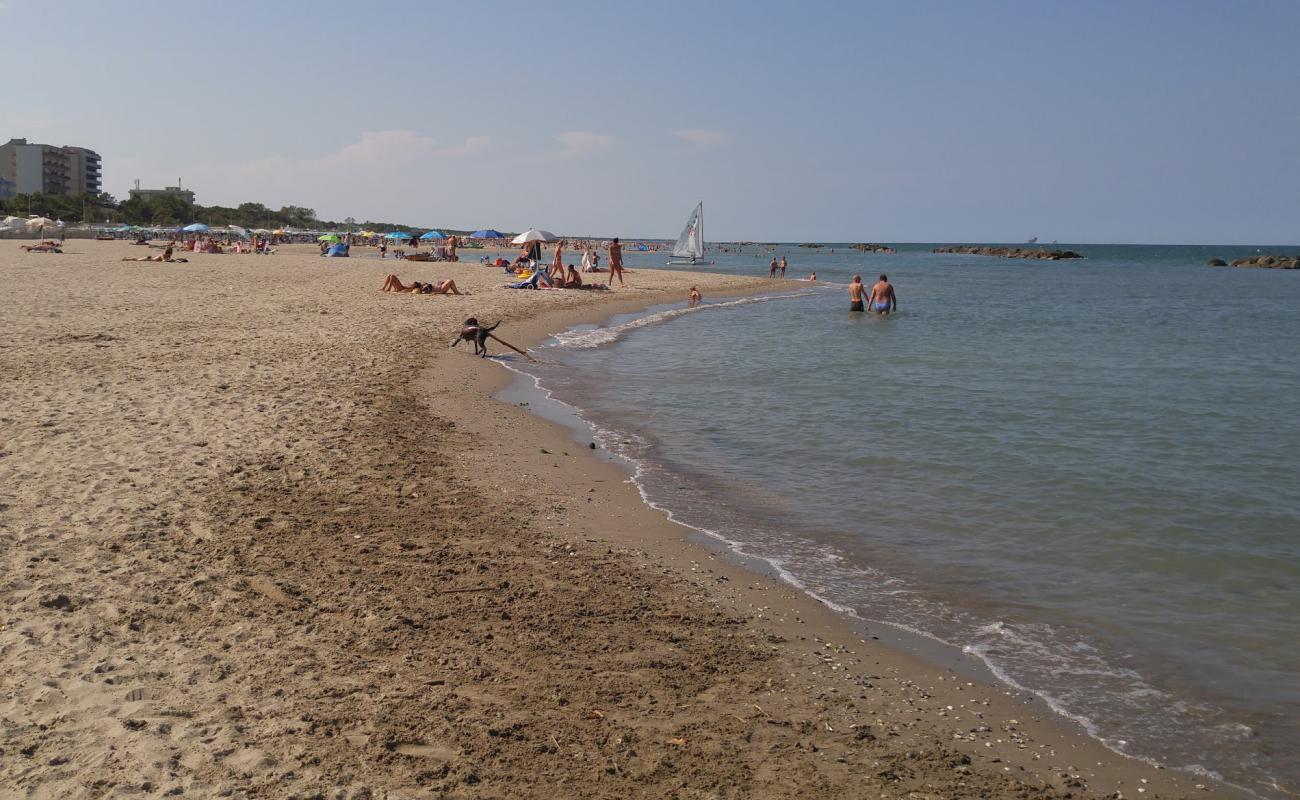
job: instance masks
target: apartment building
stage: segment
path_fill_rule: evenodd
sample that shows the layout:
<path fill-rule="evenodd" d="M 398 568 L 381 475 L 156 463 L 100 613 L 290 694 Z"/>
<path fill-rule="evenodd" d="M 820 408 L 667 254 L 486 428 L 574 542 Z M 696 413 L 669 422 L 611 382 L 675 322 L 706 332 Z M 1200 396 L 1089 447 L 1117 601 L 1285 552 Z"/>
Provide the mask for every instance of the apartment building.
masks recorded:
<path fill-rule="evenodd" d="M 30 143 L 24 138 L 15 138 L 0 146 L 0 178 L 12 185 L 12 192 L 16 194 L 44 193 L 78 196 L 84 193 L 97 194 L 101 191 L 101 158 L 95 151 L 80 147 Z"/>

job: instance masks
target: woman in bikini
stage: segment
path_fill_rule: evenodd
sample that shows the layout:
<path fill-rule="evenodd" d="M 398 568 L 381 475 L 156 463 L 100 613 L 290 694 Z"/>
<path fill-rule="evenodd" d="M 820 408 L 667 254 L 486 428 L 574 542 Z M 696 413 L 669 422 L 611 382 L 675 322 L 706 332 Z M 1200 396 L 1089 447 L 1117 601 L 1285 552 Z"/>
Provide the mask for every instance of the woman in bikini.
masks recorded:
<path fill-rule="evenodd" d="M 409 286 L 403 284 L 396 275 L 390 274 L 386 278 L 380 292 L 398 292 L 424 294 L 449 294 L 458 295 L 467 294 L 459 291 L 454 281 L 450 278 L 438 283 L 422 283 L 416 280 Z"/>

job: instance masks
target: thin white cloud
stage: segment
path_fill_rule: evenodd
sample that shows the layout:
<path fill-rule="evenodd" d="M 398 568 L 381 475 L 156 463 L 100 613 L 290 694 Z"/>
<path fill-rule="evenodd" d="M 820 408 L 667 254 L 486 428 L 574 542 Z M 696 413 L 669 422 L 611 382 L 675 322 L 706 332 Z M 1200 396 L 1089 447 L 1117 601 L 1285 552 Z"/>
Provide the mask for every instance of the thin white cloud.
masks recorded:
<path fill-rule="evenodd" d="M 405 130 L 364 131 L 359 140 L 315 161 L 317 166 L 334 167 L 369 166 L 404 162 L 432 153 L 437 144 L 436 139 Z"/>
<path fill-rule="evenodd" d="M 358 140 L 334 152 L 320 156 L 302 159 L 283 156 L 272 156 L 236 165 L 230 168 L 235 173 L 261 176 L 272 175 L 285 176 L 326 173 L 352 173 L 360 171 L 379 171 L 420 162 L 427 159 L 467 156 L 480 152 L 489 146 L 490 140 L 483 136 L 468 137 L 459 145 L 439 146 L 437 139 L 406 130 L 364 131 Z"/>
<path fill-rule="evenodd" d="M 557 134 L 553 139 L 562 145 L 561 150 L 549 154 L 548 158 L 559 159 L 569 159 L 599 154 L 608 151 L 612 146 L 614 141 L 613 137 L 589 131 L 570 131 Z"/>
<path fill-rule="evenodd" d="M 681 129 L 671 132 L 672 136 L 699 147 L 714 147 L 719 146 L 729 141 L 729 136 L 723 132 L 705 129 Z"/>
<path fill-rule="evenodd" d="M 388 191 L 412 181 L 424 181 L 450 162 L 472 158 L 491 147 L 491 141 L 486 136 L 471 136 L 458 143 L 441 144 L 437 139 L 408 130 L 364 131 L 356 140 L 334 151 L 319 155 L 292 156 L 276 155 L 240 162 L 201 162 L 182 167 L 186 185 L 199 193 L 199 203 L 209 204 L 253 200 L 270 204 L 278 202 L 318 203 L 344 188 L 353 197 Z"/>
<path fill-rule="evenodd" d="M 57 124 L 57 119 L 47 110 L 42 109 L 15 116 L 10 123 L 19 130 L 26 131 L 44 130 L 53 127 Z M 3 0 L 0 0 L 0 11 L 4 11 Z"/>
<path fill-rule="evenodd" d="M 489 138 L 484 136 L 472 136 L 465 139 L 462 144 L 458 145 L 439 148 L 434 151 L 435 155 L 446 156 L 466 156 L 480 152 L 488 148 L 491 143 Z"/>

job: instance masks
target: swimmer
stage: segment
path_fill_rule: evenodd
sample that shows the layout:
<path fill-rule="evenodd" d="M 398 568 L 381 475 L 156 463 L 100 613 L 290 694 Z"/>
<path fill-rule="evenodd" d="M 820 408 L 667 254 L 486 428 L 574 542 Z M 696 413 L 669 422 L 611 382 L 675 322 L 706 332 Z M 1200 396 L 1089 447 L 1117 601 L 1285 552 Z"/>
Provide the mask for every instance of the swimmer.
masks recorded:
<path fill-rule="evenodd" d="M 702 300 L 702 296 L 697 287 L 692 286 L 688 293 L 688 308 L 692 308 L 698 305 Z"/>
<path fill-rule="evenodd" d="M 807 279 L 808 282 L 816 282 L 817 276 L 815 272 L 812 272 Z"/>
<path fill-rule="evenodd" d="M 867 301 L 872 310 L 885 317 L 892 311 L 896 311 L 897 305 L 895 293 L 885 274 L 881 274 L 878 281 L 872 288 Z"/>
<path fill-rule="evenodd" d="M 851 300 L 850 312 L 862 312 L 865 310 L 864 303 L 866 287 L 864 286 L 860 275 L 855 275 L 849 285 L 848 289 Z"/>

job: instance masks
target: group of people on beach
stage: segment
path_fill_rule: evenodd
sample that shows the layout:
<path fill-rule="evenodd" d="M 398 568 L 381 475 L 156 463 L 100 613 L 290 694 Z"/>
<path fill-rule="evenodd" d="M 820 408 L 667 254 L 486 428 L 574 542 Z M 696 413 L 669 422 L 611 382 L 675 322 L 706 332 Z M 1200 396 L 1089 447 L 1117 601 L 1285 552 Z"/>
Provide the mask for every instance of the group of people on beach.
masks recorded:
<path fill-rule="evenodd" d="M 541 263 L 541 241 L 533 241 L 526 243 L 520 255 L 512 262 L 499 261 L 509 273 L 527 277 L 517 283 L 509 284 L 509 288 L 533 289 L 544 288 L 593 289 L 612 289 L 613 280 L 617 276 L 621 287 L 625 286 L 622 246 L 616 236 L 608 246 L 609 279 L 607 283 L 594 282 L 586 285 L 574 264 L 565 264 L 564 253 L 566 240 L 560 240 L 555 243 L 550 265 L 546 266 Z M 599 266 L 600 256 L 588 242 L 581 259 L 582 271 L 590 273 L 604 272 Z"/>

